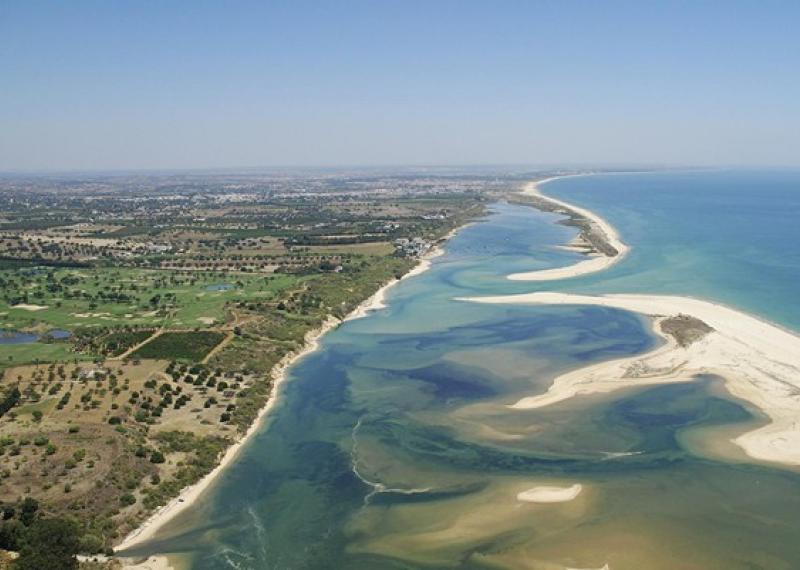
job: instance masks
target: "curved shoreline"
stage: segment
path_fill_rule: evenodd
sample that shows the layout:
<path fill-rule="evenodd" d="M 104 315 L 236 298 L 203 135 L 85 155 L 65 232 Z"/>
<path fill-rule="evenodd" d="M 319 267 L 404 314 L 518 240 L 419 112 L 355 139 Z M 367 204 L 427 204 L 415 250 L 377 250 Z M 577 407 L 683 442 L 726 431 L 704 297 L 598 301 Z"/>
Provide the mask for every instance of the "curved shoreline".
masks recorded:
<path fill-rule="evenodd" d="M 227 449 L 216 467 L 197 482 L 185 488 L 174 498 L 158 509 L 136 529 L 127 535 L 115 550 L 124 551 L 149 540 L 167 523 L 190 506 L 219 476 L 224 469 L 234 460 L 245 443 L 249 441 L 261 425 L 269 411 L 276 405 L 282 386 L 287 379 L 287 369 L 305 356 L 313 352 L 318 348 L 321 337 L 341 323 L 337 318 L 329 317 L 321 326 L 307 333 L 304 340 L 303 348 L 299 351 L 285 356 L 272 370 L 273 383 L 272 392 L 265 405 L 260 409 L 256 418 L 245 433 Z"/>
<path fill-rule="evenodd" d="M 281 388 L 288 378 L 288 370 L 301 359 L 319 348 L 321 338 L 330 331 L 346 321 L 365 317 L 371 312 L 385 307 L 385 297 L 388 290 L 399 282 L 426 272 L 432 265 L 432 260 L 445 252 L 440 245 L 465 226 L 454 229 L 441 239 L 438 245 L 419 259 L 419 263 L 404 275 L 385 284 L 343 319 L 339 320 L 331 316 L 319 327 L 307 333 L 303 346 L 299 351 L 287 355 L 269 372 L 273 379 L 273 388 L 270 396 L 247 431 L 228 448 L 215 468 L 200 480 L 182 490 L 178 495 L 156 511 L 117 545 L 115 549 L 121 553 L 115 556 L 120 559 L 132 559 L 125 556 L 124 551 L 135 547 L 153 538 L 158 531 L 187 508 L 218 479 L 224 470 L 235 460 L 242 448 L 262 426 L 269 412 L 276 406 L 281 394 Z M 134 570 L 148 570 L 153 567 L 162 570 L 169 570 L 173 567 L 168 563 L 168 555 L 154 555 L 143 561 L 124 564 L 123 568 Z"/>
<path fill-rule="evenodd" d="M 768 424 L 738 436 L 731 441 L 753 459 L 790 465 L 800 465 L 800 343 L 800 337 L 756 317 L 719 304 L 686 297 L 647 295 L 610 295 L 596 296 L 545 292 L 499 297 L 469 298 L 473 302 L 604 306 L 636 312 L 652 318 L 654 332 L 666 340 L 665 344 L 643 355 L 607 361 L 558 376 L 545 394 L 523 398 L 511 405 L 511 409 L 532 409 L 549 405 L 579 395 L 609 392 L 620 388 L 689 381 L 702 374 L 714 374 L 723 378 L 726 387 L 732 395 L 755 405 L 771 420 Z M 704 337 L 684 347 L 657 326 L 664 318 L 689 315 L 704 322 L 714 329 Z"/>
<path fill-rule="evenodd" d="M 756 405 L 769 419 L 768 424 L 731 439 L 752 459 L 795 466 L 800 464 L 800 335 L 757 317 L 720 304 L 689 297 L 658 295 L 610 294 L 597 296 L 550 292 L 537 292 L 517 295 L 460 298 L 466 301 L 481 303 L 587 305 L 610 307 L 639 313 L 650 317 L 654 333 L 666 341 L 663 345 L 643 355 L 603 362 L 566 373 L 558 377 L 544 394 L 522 398 L 508 407 L 512 409 L 532 409 L 549 405 L 579 395 L 607 392 L 623 388 L 692 380 L 702 374 L 714 374 L 723 378 L 731 395 Z M 680 343 L 675 335 L 661 328 L 667 319 L 680 319 L 689 316 L 714 329 L 689 343 Z M 592 259 L 569 267 L 511 276 L 528 280 L 548 280 L 578 275 L 604 268 L 615 262 L 615 258 L 606 258 L 604 264 L 587 265 Z M 573 211 L 586 212 L 606 225 L 607 235 L 617 237 L 616 231 L 601 218 L 584 209 L 563 203 Z M 527 186 L 535 189 L 537 182 Z"/>
<path fill-rule="evenodd" d="M 540 187 L 549 182 L 560 179 L 586 175 L 584 173 L 551 177 L 524 184 L 521 194 L 533 197 L 547 205 L 550 211 L 567 215 L 579 220 L 585 220 L 588 228 L 582 227 L 581 233 L 577 238 L 584 244 L 565 246 L 570 249 L 583 250 L 588 247 L 592 252 L 587 254 L 589 258 L 568 266 L 510 274 L 507 278 L 511 280 L 528 281 L 543 281 L 572 278 L 603 270 L 620 261 L 629 251 L 630 247 L 624 243 L 614 227 L 600 216 L 588 210 L 543 194 Z M 583 238 L 583 233 L 596 231 L 609 248 L 598 248 L 588 240 Z M 540 207 L 534 202 L 533 207 Z M 599 249 L 606 249 L 605 253 Z"/>

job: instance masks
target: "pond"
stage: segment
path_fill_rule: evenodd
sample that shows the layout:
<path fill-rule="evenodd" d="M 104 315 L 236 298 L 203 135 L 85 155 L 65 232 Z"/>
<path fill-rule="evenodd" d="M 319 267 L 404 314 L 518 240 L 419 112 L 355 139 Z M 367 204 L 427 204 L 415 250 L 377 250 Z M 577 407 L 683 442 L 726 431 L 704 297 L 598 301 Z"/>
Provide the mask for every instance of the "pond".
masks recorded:
<path fill-rule="evenodd" d="M 71 332 L 66 330 L 55 329 L 47 332 L 43 335 L 39 335 L 35 333 L 18 331 L 0 330 L 0 345 L 8 345 L 27 344 L 35 342 L 43 338 L 48 337 L 57 340 L 67 339 L 71 336 Z"/>

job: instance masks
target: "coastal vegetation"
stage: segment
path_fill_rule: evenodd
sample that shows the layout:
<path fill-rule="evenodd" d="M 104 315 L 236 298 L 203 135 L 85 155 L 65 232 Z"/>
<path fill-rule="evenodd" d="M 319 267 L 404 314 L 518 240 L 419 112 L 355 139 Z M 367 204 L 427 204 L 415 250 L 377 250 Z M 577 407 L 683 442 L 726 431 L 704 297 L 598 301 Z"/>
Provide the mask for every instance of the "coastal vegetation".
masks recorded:
<path fill-rule="evenodd" d="M 119 177 L 100 190 L 32 181 L 25 194 L 0 186 L 0 286 L 0 502 L 5 510 L 0 548 L 19 553 L 14 568 L 76 567 L 75 554 L 106 553 L 151 513 L 212 470 L 226 449 L 249 429 L 272 394 L 275 375 L 291 356 L 302 350 L 312 332 L 344 318 L 381 287 L 403 276 L 450 231 L 482 213 L 487 198 L 480 190 L 492 181 L 456 178 L 430 181 L 426 186 L 398 179 L 387 192 L 387 180 L 313 179 L 311 184 L 325 191 L 308 193 L 309 179 L 263 182 L 245 191 L 232 191 L 204 179 L 190 192 L 159 179 L 147 179 L 148 193 Z M 59 548 L 41 552 L 40 543 L 58 540 Z"/>

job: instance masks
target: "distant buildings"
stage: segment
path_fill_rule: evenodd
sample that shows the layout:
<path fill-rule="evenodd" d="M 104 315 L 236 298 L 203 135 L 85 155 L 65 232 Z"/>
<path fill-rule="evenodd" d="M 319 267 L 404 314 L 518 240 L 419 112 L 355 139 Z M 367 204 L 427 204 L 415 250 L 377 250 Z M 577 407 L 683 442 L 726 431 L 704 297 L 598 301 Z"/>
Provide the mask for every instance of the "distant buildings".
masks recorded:
<path fill-rule="evenodd" d="M 409 257 L 420 257 L 429 251 L 432 247 L 433 243 L 418 237 L 412 239 L 400 238 L 394 241 L 394 244 L 398 252 L 402 255 Z"/>

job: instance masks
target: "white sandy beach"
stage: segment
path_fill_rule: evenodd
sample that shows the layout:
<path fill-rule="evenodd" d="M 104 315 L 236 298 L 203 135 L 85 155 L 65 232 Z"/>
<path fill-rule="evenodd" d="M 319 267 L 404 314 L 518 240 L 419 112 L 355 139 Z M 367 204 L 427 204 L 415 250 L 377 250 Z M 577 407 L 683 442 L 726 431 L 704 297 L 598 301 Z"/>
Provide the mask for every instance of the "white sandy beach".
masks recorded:
<path fill-rule="evenodd" d="M 517 494 L 517 500 L 522 502 L 541 503 L 558 503 L 572 501 L 582 492 L 583 488 L 581 484 L 574 484 L 568 487 L 550 486 L 537 486 Z"/>
<path fill-rule="evenodd" d="M 124 551 L 153 538 L 164 525 L 193 504 L 195 500 L 213 484 L 219 476 L 235 459 L 242 447 L 260 428 L 262 423 L 269 412 L 277 404 L 282 385 L 287 380 L 287 370 L 300 359 L 317 350 L 321 337 L 344 321 L 366 316 L 369 312 L 385 307 L 384 302 L 386 291 L 400 281 L 420 274 L 428 270 L 432 264 L 432 259 L 444 253 L 441 247 L 437 246 L 424 256 L 417 265 L 398 280 L 392 280 L 363 302 L 341 322 L 331 316 L 321 327 L 307 333 L 302 351 L 287 355 L 271 372 L 274 380 L 272 393 L 264 407 L 260 410 L 257 418 L 242 437 L 227 449 L 219 464 L 200 481 L 182 490 L 180 494 L 155 512 L 135 530 L 125 537 L 115 550 Z M 142 562 L 123 558 L 123 568 L 131 570 L 171 570 L 167 556 L 153 556 Z M 462 228 L 456 228 L 443 239 L 448 239 Z"/>
<path fill-rule="evenodd" d="M 163 556 L 152 556 L 138 563 L 133 561 L 125 562 L 123 564 L 123 570 L 173 570 L 173 566 L 171 566 L 167 557 Z"/>
<path fill-rule="evenodd" d="M 587 219 L 605 236 L 607 240 L 618 252 L 614 257 L 598 253 L 589 254 L 586 259 L 570 266 L 512 274 L 507 277 L 511 280 L 532 281 L 542 281 L 571 278 L 595 272 L 601 271 L 618 262 L 628 253 L 629 247 L 622 241 L 614 227 L 601 217 L 588 210 L 556 199 L 545 195 L 541 192 L 540 187 L 550 181 L 573 176 L 584 176 L 582 175 L 567 175 L 553 177 L 528 183 L 522 189 L 522 194 L 533 195 L 544 199 L 567 210 L 572 210 Z M 563 247 L 575 248 L 575 245 Z"/>
<path fill-rule="evenodd" d="M 362 318 L 367 316 L 372 312 L 385 308 L 385 304 L 386 292 L 398 282 L 415 276 L 425 272 L 430 268 L 433 259 L 445 253 L 440 247 L 435 247 L 427 254 L 421 258 L 418 264 L 398 280 L 393 280 L 387 283 L 379 289 L 370 297 L 362 303 L 351 313 L 343 321 L 348 321 Z M 452 234 L 452 232 L 445 238 L 448 239 Z"/>
<path fill-rule="evenodd" d="M 480 303 L 587 305 L 611 307 L 640 313 L 651 317 L 654 331 L 666 341 L 663 345 L 644 355 L 603 362 L 567 373 L 556 378 L 546 393 L 523 398 L 511 405 L 512 409 L 531 409 L 545 406 L 579 395 L 608 392 L 627 387 L 690 381 L 700 374 L 713 374 L 722 377 L 729 393 L 756 406 L 770 419 L 769 423 L 735 438 L 733 442 L 753 459 L 800 466 L 800 336 L 759 318 L 717 303 L 687 297 L 625 294 L 595 296 L 548 292 L 537 292 L 528 294 L 462 299 Z M 715 329 L 684 348 L 671 336 L 663 333 L 659 325 L 665 318 L 683 316 L 695 317 Z M 601 269 L 616 261 L 619 257 L 605 259 L 594 257 L 565 268 L 519 274 L 511 278 L 531 280 L 548 280 L 574 276 Z M 621 253 L 628 251 L 613 227 L 590 211 L 562 202 L 558 203 L 592 219 Z M 537 186 L 553 178 L 526 185 L 526 192 L 537 193 Z"/>
<path fill-rule="evenodd" d="M 605 362 L 567 373 L 557 378 L 545 394 L 523 398 L 510 407 L 517 409 L 529 409 L 545 406 L 577 395 L 606 392 L 625 387 L 691 380 L 698 374 L 713 374 L 721 376 L 731 394 L 756 406 L 771 420 L 769 424 L 739 436 L 733 441 L 754 459 L 800 466 L 800 336 L 753 316 L 719 304 L 686 297 L 646 295 L 615 295 L 593 296 L 546 292 L 511 296 L 474 298 L 469 301 L 487 303 L 597 305 L 633 311 L 654 317 L 654 324 L 664 317 L 689 315 L 701 320 L 716 330 L 686 347 L 682 347 L 655 327 L 656 332 L 666 339 L 666 344 L 644 355 Z"/>

